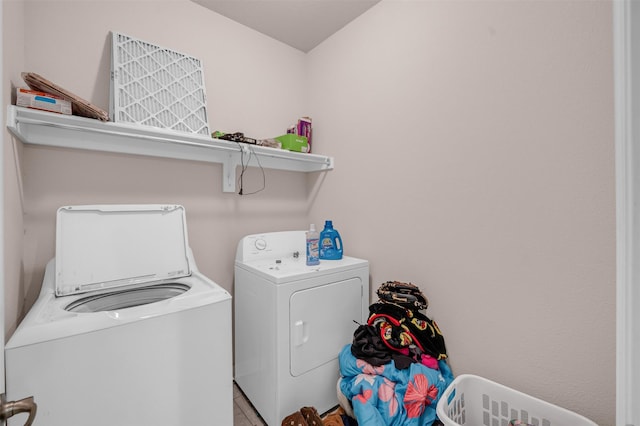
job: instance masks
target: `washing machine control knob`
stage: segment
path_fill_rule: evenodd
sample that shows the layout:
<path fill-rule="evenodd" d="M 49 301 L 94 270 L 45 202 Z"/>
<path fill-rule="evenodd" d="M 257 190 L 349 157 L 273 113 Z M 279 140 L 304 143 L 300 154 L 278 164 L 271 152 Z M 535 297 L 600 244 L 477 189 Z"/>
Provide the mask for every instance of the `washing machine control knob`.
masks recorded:
<path fill-rule="evenodd" d="M 264 239 L 260 238 L 259 238 L 255 240 L 255 245 L 256 249 L 261 250 L 262 250 L 266 249 L 267 245 L 266 241 Z"/>

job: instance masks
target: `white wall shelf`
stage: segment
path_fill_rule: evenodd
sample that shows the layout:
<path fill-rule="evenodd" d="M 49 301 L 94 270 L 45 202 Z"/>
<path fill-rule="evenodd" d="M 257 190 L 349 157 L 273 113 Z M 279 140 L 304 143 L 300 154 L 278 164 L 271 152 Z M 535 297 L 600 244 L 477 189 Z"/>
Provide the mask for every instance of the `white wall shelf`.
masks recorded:
<path fill-rule="evenodd" d="M 286 150 L 232 142 L 199 135 L 126 123 L 104 122 L 94 119 L 58 114 L 9 105 L 7 113 L 7 129 L 23 143 L 68 148 L 139 155 L 218 163 L 223 164 L 223 192 L 235 192 L 236 168 L 244 163 L 249 166 L 303 172 L 331 171 L 334 166 L 333 158 L 321 155 L 292 152 Z"/>

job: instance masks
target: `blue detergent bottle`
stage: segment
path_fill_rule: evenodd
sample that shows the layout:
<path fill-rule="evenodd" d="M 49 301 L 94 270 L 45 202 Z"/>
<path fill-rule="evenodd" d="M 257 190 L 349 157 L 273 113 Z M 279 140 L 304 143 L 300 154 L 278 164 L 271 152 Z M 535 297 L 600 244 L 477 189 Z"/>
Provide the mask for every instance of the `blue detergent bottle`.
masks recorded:
<path fill-rule="evenodd" d="M 343 247 L 340 235 L 334 228 L 331 220 L 326 220 L 324 228 L 320 235 L 320 248 L 319 255 L 320 259 L 329 260 L 338 260 L 343 258 Z"/>

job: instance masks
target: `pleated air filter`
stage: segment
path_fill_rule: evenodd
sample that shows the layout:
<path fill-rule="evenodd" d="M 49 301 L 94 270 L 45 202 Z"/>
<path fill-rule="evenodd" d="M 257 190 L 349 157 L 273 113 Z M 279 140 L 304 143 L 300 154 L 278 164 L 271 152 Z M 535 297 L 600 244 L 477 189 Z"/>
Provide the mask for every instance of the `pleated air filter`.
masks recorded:
<path fill-rule="evenodd" d="M 110 114 L 114 121 L 132 123 L 210 136 L 206 110 L 206 96 L 203 70 L 200 60 L 147 42 L 112 31 L 112 58 Z"/>

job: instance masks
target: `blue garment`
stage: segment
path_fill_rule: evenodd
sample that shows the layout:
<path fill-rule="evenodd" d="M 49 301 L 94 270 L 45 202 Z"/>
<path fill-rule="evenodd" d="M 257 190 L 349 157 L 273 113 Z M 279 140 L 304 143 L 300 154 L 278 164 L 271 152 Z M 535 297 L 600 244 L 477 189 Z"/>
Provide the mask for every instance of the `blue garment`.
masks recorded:
<path fill-rule="evenodd" d="M 439 370 L 433 369 L 419 363 L 414 363 L 404 370 L 397 369 L 392 361 L 384 365 L 375 367 L 363 360 L 353 357 L 349 343 L 340 351 L 339 360 L 341 376 L 340 387 L 343 394 L 351 401 L 358 424 L 369 426 L 430 426 L 436 420 L 436 405 L 441 394 L 454 379 L 452 372 L 445 360 L 438 361 Z"/>

